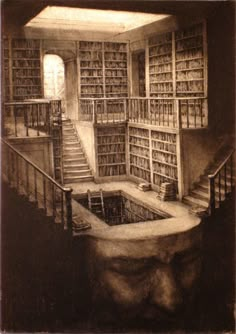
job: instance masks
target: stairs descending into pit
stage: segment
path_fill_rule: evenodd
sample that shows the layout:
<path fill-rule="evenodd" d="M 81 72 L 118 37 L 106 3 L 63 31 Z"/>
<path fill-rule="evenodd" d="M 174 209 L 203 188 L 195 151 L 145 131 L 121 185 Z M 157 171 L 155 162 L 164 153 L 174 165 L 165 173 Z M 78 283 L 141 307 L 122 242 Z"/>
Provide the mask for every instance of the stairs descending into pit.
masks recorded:
<path fill-rule="evenodd" d="M 225 148 L 222 153 L 222 151 L 218 152 L 216 156 L 214 161 L 207 167 L 204 173 L 200 177 L 200 181 L 195 184 L 194 188 L 190 191 L 189 195 L 183 198 L 183 202 L 188 205 L 194 210 L 194 208 L 199 208 L 201 212 L 206 212 L 204 213 L 209 214 L 210 198 L 210 188 L 208 176 L 209 175 L 214 173 L 224 160 L 227 155 L 229 149 Z M 220 183 L 221 187 L 220 193 L 221 195 L 221 202 L 225 200 L 228 195 L 232 192 L 231 183 L 231 174 L 229 166 L 227 166 L 226 181 L 223 176 Z M 220 181 L 217 178 L 216 183 L 216 194 L 215 198 L 216 204 L 216 208 L 219 208 L 220 204 L 219 198 L 220 199 L 218 186 Z M 235 186 L 235 163 L 234 161 L 232 171 L 232 182 L 234 188 Z M 225 180 L 226 182 L 227 194 L 224 190 Z"/>
<path fill-rule="evenodd" d="M 85 182 L 92 181 L 93 177 L 92 172 L 90 168 L 80 140 L 77 132 L 73 124 L 70 119 L 64 119 L 62 123 L 63 135 L 63 174 L 64 184 L 81 182 Z"/>

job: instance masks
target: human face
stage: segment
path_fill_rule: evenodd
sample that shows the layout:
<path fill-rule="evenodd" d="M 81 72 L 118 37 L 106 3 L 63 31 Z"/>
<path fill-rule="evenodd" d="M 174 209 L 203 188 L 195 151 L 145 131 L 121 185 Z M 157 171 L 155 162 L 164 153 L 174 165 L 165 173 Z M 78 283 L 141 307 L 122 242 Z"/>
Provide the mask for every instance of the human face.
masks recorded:
<path fill-rule="evenodd" d="M 188 306 L 194 294 L 201 270 L 201 227 L 197 226 L 186 231 L 173 233 L 169 235 L 156 234 L 152 235 L 147 235 L 143 238 L 139 237 L 130 238 L 125 237 L 125 229 L 122 239 L 122 233 L 118 238 L 115 229 L 113 230 L 112 237 L 104 235 L 102 236 L 91 236 L 88 240 L 89 275 L 91 284 L 91 289 L 93 297 L 93 302 L 101 306 L 107 305 L 115 307 L 116 312 L 126 318 L 139 316 L 150 319 L 154 318 L 157 320 L 170 319 L 182 310 L 184 306 Z"/>

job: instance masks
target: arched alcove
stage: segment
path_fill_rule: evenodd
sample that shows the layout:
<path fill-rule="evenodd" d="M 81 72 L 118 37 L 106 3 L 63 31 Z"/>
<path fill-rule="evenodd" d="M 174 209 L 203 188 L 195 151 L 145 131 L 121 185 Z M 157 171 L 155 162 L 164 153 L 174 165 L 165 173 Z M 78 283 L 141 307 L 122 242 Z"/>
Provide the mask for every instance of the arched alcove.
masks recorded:
<path fill-rule="evenodd" d="M 44 57 L 44 97 L 47 98 L 58 98 L 62 100 L 63 102 L 65 99 L 65 68 L 63 60 L 60 56 L 53 54 L 46 54 Z"/>

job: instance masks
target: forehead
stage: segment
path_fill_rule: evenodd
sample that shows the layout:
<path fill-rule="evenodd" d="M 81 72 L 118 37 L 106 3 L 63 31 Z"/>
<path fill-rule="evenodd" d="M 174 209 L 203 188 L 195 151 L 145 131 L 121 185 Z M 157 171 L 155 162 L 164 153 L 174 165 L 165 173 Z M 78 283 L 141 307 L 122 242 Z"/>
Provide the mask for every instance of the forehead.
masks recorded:
<path fill-rule="evenodd" d="M 121 239 L 110 238 L 110 239 L 96 237 L 96 236 L 90 238 L 89 242 L 90 246 L 90 253 L 96 256 L 97 260 L 102 260 L 116 258 L 143 259 L 152 257 L 165 262 L 169 262 L 175 254 L 187 252 L 189 250 L 200 247 L 202 234 L 200 226 L 199 226 L 184 232 L 176 233 L 167 236 L 163 235 L 150 236 L 142 239 L 138 238 L 128 239 L 127 238 Z"/>

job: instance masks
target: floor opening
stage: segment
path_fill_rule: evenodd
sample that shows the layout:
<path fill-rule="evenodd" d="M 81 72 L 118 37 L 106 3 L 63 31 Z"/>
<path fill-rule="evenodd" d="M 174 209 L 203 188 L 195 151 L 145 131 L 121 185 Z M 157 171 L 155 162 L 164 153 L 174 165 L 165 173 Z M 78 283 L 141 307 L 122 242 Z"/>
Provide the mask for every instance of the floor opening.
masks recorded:
<path fill-rule="evenodd" d="M 108 193 L 103 192 L 104 206 L 104 216 L 99 208 L 101 199 L 97 198 L 97 206 L 98 210 L 96 210 L 96 204 L 93 208 L 92 213 L 98 217 L 106 222 L 110 226 L 135 223 L 148 221 L 159 220 L 172 217 L 170 215 L 160 210 L 157 210 L 149 207 L 145 204 L 124 193 L 119 192 L 119 194 L 110 192 Z M 75 200 L 87 209 L 89 209 L 89 203 L 87 194 L 85 194 L 78 197 L 76 196 Z"/>

